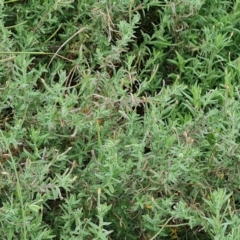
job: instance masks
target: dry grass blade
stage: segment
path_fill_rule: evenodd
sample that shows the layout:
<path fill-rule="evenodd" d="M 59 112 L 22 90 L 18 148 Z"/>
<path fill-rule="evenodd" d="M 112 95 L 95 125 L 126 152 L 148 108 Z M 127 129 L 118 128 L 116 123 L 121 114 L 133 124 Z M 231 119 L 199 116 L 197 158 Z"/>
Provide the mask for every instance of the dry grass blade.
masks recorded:
<path fill-rule="evenodd" d="M 50 66 L 50 65 L 53 60 L 57 55 L 60 50 L 72 39 L 77 35 L 87 29 L 85 28 L 87 27 L 84 27 L 80 29 L 69 38 L 62 44 L 54 54 L 49 63 L 48 66 Z"/>

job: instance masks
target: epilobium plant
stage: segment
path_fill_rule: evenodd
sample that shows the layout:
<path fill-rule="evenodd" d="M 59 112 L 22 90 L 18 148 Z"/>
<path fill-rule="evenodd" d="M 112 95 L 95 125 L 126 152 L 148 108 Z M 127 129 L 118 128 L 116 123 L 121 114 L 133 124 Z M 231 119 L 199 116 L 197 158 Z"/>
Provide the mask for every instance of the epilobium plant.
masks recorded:
<path fill-rule="evenodd" d="M 240 124 L 239 57 L 239 2 L 191 0 L 161 2 L 152 0 L 140 1 L 48 1 L 33 0 L 29 1 L 0 1 L 0 168 L 0 233 L 3 239 L 152 239 L 239 239 L 238 211 L 240 206 L 239 191 Z"/>

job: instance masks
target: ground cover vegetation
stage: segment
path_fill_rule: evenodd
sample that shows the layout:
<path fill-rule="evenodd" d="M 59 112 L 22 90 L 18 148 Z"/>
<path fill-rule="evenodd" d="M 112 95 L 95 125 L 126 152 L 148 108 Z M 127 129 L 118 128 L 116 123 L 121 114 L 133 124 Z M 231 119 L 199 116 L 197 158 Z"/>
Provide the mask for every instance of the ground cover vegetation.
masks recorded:
<path fill-rule="evenodd" d="M 0 239 L 66 239 L 127 239 L 240 239 L 239 196 L 240 160 L 240 59 L 239 34 L 240 0 L 123 0 L 119 1 L 101 0 L 97 1 L 91 0 L 0 0 L 0 190 Z"/>

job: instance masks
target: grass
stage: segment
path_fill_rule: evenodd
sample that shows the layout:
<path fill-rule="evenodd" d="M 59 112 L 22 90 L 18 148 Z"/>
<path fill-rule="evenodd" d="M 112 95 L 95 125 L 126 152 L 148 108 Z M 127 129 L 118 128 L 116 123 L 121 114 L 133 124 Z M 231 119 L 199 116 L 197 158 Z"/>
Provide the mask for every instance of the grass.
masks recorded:
<path fill-rule="evenodd" d="M 239 29 L 240 1 L 204 1 L 200 0 L 166 1 L 143 0 L 131 1 L 46 1 L 34 0 L 16 1 L 0 1 L 0 99 L 0 233 L 3 239 L 100 239 L 104 240 L 117 239 L 239 239 L 239 212 L 240 204 L 239 193 L 240 121 L 239 54 Z"/>

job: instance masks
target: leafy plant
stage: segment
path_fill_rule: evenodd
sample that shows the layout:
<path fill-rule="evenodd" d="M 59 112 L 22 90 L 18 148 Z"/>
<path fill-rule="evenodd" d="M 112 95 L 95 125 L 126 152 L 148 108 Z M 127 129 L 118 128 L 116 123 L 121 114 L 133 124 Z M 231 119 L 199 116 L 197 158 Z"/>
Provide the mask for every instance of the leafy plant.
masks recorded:
<path fill-rule="evenodd" d="M 239 121 L 240 117 L 239 98 L 239 1 L 155 1 L 151 0 L 141 1 L 43 1 L 37 0 L 17 1 L 0 1 L 0 168 L 0 233 L 3 239 L 195 239 L 239 239 L 238 214 L 240 204 L 238 195 L 239 185 Z"/>

